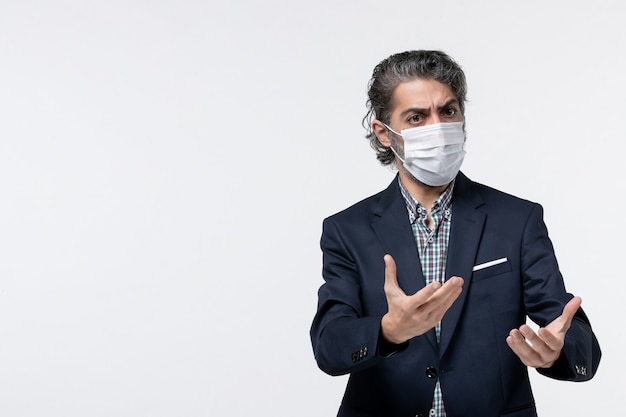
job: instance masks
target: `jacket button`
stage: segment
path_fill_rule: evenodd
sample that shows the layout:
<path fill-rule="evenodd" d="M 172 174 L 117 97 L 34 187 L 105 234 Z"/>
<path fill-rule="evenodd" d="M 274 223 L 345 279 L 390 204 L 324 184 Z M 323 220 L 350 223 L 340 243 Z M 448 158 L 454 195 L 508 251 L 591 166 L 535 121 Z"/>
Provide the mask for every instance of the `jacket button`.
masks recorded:
<path fill-rule="evenodd" d="M 436 378 L 438 374 L 436 368 L 430 366 L 426 368 L 426 374 L 428 378 Z"/>

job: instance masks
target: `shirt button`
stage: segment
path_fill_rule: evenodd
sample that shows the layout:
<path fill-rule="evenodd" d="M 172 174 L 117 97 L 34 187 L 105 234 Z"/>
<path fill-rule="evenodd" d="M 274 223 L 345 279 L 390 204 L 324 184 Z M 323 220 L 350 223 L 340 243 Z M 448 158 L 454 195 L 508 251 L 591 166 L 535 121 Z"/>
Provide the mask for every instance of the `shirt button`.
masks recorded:
<path fill-rule="evenodd" d="M 428 378 L 432 379 L 437 377 L 437 372 L 436 368 L 430 366 L 426 368 L 426 374 Z"/>
<path fill-rule="evenodd" d="M 433 237 L 431 237 L 427 240 L 431 243 L 434 241 Z"/>

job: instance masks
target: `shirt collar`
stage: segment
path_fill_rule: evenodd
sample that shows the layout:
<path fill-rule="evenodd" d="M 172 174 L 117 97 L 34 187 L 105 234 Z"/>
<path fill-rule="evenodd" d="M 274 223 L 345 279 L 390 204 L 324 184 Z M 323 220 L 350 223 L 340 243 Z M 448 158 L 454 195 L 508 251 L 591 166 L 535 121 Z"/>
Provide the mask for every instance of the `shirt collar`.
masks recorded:
<path fill-rule="evenodd" d="M 402 183 L 398 176 L 398 183 L 408 211 L 410 223 L 414 223 L 419 217 L 426 217 L 427 211 L 420 203 L 411 196 L 409 192 Z M 442 211 L 445 218 L 449 220 L 451 215 L 450 210 L 455 178 L 435 201 L 431 210 L 431 215 L 435 216 Z"/>

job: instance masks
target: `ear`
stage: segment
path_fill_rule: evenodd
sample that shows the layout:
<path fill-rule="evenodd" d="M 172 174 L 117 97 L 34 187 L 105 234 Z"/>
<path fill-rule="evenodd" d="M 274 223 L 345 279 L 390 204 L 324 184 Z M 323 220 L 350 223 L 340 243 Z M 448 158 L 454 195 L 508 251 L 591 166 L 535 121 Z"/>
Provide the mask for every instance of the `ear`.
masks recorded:
<path fill-rule="evenodd" d="M 391 141 L 389 138 L 389 134 L 388 130 L 382 122 L 378 119 L 374 119 L 371 124 L 372 130 L 375 134 L 380 142 L 384 147 L 391 147 Z"/>

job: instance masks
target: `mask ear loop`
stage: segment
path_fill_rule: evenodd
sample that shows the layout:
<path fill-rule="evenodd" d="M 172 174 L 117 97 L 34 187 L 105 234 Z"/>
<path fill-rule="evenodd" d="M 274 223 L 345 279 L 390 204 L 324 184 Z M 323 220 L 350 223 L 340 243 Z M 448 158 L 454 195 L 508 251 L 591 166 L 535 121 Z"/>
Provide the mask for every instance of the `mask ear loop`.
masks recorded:
<path fill-rule="evenodd" d="M 394 144 L 394 140 L 391 140 L 391 144 L 390 148 L 392 151 L 400 161 L 404 164 L 405 164 L 405 161 L 394 148 Z M 402 136 L 401 134 L 395 131 L 390 127 L 386 124 L 383 123 L 384 126 L 391 132 L 398 136 Z M 395 141 L 396 144 L 398 142 L 396 141 Z"/>
<path fill-rule="evenodd" d="M 393 146 L 393 144 L 390 148 L 392 151 L 400 161 L 404 164 L 405 164 L 405 160 L 397 153 Z"/>
<path fill-rule="evenodd" d="M 388 125 L 383 123 L 384 126 L 390 131 L 399 136 L 402 136 L 401 133 L 399 133 L 394 130 L 389 126 Z"/>

